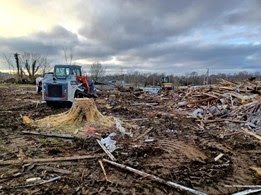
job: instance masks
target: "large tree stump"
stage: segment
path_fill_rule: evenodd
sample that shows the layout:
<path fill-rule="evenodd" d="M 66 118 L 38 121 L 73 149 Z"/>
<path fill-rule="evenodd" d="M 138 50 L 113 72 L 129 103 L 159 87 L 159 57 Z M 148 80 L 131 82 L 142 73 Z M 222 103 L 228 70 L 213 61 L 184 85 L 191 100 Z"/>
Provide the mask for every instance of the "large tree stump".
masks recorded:
<path fill-rule="evenodd" d="M 64 130 L 69 129 L 74 130 L 77 128 L 85 126 L 87 124 L 91 124 L 95 126 L 95 127 L 104 128 L 110 128 L 114 126 L 115 126 L 115 122 L 113 118 L 114 117 L 106 116 L 102 115 L 98 110 L 93 99 L 85 98 L 76 98 L 74 101 L 72 106 L 69 111 L 60 114 L 54 115 L 49 116 L 40 120 L 36 121 L 36 124 L 40 127 L 44 128 L 42 127 L 54 128 L 58 130 L 62 128 L 64 128 L 61 130 Z"/>

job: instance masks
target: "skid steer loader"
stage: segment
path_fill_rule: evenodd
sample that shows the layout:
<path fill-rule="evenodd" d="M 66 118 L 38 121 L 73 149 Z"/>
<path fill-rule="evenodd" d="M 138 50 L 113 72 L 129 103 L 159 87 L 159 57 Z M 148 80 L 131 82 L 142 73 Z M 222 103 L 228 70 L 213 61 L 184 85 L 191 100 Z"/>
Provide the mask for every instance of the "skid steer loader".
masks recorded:
<path fill-rule="evenodd" d="M 88 79 L 88 78 L 82 75 L 81 66 L 75 65 L 55 65 L 53 73 L 49 73 L 45 74 L 42 80 L 42 99 L 45 100 L 48 105 L 53 105 L 54 102 L 73 102 L 74 98 L 89 97 L 97 97 L 96 92 L 96 88 L 94 87 L 94 83 L 92 79 Z"/>

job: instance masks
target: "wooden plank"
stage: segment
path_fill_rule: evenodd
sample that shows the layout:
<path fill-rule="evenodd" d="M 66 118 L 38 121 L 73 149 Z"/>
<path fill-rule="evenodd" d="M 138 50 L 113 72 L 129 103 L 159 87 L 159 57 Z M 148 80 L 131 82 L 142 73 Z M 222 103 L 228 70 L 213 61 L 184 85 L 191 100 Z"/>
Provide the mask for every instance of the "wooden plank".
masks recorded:
<path fill-rule="evenodd" d="M 88 155 L 85 155 L 81 156 L 77 156 L 63 157 L 49 158 L 33 159 L 14 160 L 12 160 L 0 161 L 0 165 L 13 165 L 18 164 L 35 163 L 42 163 L 46 162 L 63 161 L 72 161 L 77 160 L 92 159 L 98 157 L 97 155 L 95 156 Z"/>
<path fill-rule="evenodd" d="M 226 121 L 238 123 L 247 123 L 247 121 L 242 121 L 233 119 L 221 118 L 216 118 L 218 119 L 208 120 L 199 120 L 197 121 L 201 121 L 204 123 L 221 122 Z"/>
<path fill-rule="evenodd" d="M 132 172 L 144 177 L 144 178 L 153 180 L 154 181 L 167 185 L 170 187 L 175 188 L 181 190 L 187 191 L 193 194 L 202 195 L 206 195 L 205 193 L 198 191 L 195 190 L 184 186 L 173 182 L 171 181 L 167 181 L 151 174 L 146 173 L 142 171 L 135 169 L 131 167 L 114 162 L 106 159 L 103 159 L 103 162 L 105 162 L 115 166 Z"/>
<path fill-rule="evenodd" d="M 61 174 L 71 174 L 72 172 L 70 170 L 57 168 L 48 166 L 37 166 L 36 169 L 39 170 L 45 170 L 51 172 L 53 172 Z"/>
<path fill-rule="evenodd" d="M 144 133 L 140 135 L 136 138 L 132 141 L 136 141 L 148 134 L 153 128 L 152 126 L 151 128 L 147 129 Z"/>
<path fill-rule="evenodd" d="M 100 146 L 112 161 L 116 161 L 116 158 L 111 154 L 112 153 L 108 151 L 106 147 L 102 144 L 100 140 L 96 139 L 98 140 L 96 140 Z"/>
<path fill-rule="evenodd" d="M 46 132 L 29 131 L 22 131 L 23 134 L 30 135 L 35 135 L 49 137 L 53 137 L 67 139 L 77 139 L 75 138 L 82 139 L 86 139 L 89 137 L 87 136 L 74 135 L 70 134 L 58 134 Z M 93 137 L 98 138 L 100 137 L 96 135 L 92 135 Z"/>
<path fill-rule="evenodd" d="M 258 135 L 250 131 L 245 128 L 242 128 L 246 134 L 250 135 L 256 138 L 260 141 L 261 141 L 261 136 Z"/>
<path fill-rule="evenodd" d="M 45 132 L 29 131 L 22 131 L 23 134 L 32 135 L 36 135 L 50 137 L 54 137 L 68 139 L 72 139 L 76 138 L 76 136 L 68 134 L 58 134 Z"/>

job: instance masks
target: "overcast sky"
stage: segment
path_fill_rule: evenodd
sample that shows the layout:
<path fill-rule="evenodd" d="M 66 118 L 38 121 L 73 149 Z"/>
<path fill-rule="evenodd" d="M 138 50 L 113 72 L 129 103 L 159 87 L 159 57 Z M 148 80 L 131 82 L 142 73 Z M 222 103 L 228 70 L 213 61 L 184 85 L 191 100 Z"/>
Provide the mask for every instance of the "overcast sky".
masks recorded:
<path fill-rule="evenodd" d="M 137 71 L 144 72 L 154 72 L 180 74 L 196 71 L 201 73 L 206 72 L 206 68 L 210 68 L 210 73 L 230 73 L 242 71 L 261 72 L 261 0 L 140 0 L 103 0 L 99 1 L 87 0 L 0 0 L 0 71 L 9 69 L 2 56 L 6 54 L 29 52 L 39 53 L 43 55 L 47 55 L 53 64 L 60 64 L 65 62 L 62 48 L 69 48 L 73 50 L 75 64 L 82 64 L 86 70 L 93 62 L 98 61 L 107 67 L 108 73 Z"/>

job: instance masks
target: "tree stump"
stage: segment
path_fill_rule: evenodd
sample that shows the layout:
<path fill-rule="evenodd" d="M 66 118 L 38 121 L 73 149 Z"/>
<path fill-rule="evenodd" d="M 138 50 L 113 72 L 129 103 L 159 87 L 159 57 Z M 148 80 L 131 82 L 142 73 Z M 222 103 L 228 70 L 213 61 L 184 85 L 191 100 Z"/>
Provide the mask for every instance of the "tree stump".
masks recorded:
<path fill-rule="evenodd" d="M 91 124 L 95 126 L 95 127 L 104 128 L 111 128 L 116 125 L 115 124 L 113 117 L 107 116 L 102 115 L 98 110 L 93 99 L 87 98 L 75 98 L 72 106 L 69 111 L 60 114 L 54 115 L 49 116 L 40 120 L 36 121 L 36 124 L 40 127 L 46 127 L 59 129 L 59 128 L 75 130 L 77 128 L 85 126 L 83 125 Z"/>

